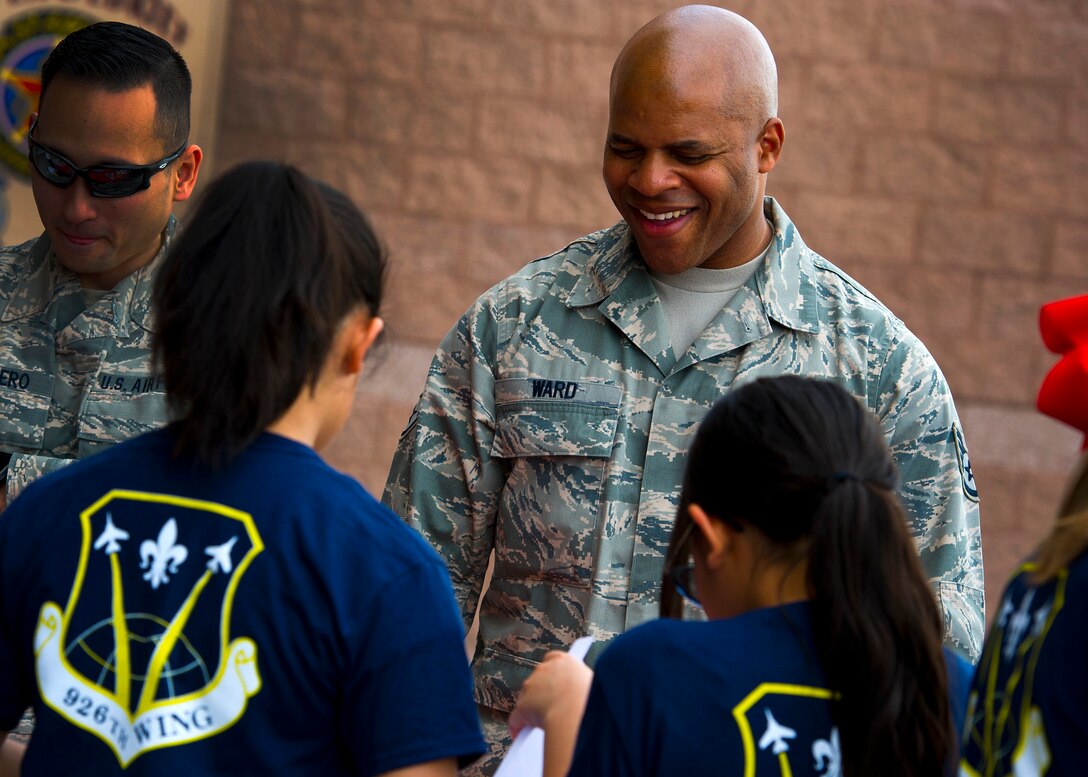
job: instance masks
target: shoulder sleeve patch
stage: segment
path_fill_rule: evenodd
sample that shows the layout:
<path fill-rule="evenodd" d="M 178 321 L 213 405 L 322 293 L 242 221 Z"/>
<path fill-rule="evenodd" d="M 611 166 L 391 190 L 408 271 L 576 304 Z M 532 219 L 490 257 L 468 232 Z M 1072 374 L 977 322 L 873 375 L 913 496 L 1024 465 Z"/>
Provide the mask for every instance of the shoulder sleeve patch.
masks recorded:
<path fill-rule="evenodd" d="M 979 502 L 978 492 L 962 430 L 957 422 L 953 424 L 952 429 L 960 472 L 962 486 L 965 494 L 971 501 Z"/>

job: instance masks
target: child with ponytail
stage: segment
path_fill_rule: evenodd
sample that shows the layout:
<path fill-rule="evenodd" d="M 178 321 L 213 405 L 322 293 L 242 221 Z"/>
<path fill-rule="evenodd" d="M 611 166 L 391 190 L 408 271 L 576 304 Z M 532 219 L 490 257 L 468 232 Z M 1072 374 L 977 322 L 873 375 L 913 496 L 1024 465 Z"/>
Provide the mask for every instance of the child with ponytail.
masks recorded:
<path fill-rule="evenodd" d="M 971 666 L 941 648 L 942 623 L 896 496 L 897 471 L 877 423 L 853 397 L 833 383 L 792 376 L 759 379 L 730 392 L 714 406 L 701 425 L 690 450 L 678 513 L 667 556 L 661 619 L 619 636 L 598 659 L 595 675 L 562 653 L 551 653 L 527 683 L 511 722 L 514 729 L 538 724 L 546 730 L 546 775 L 597 775 L 711 774 L 878 775 L 885 777 L 951 774 Z M 678 621 L 687 598 L 706 612 L 707 622 Z"/>
<path fill-rule="evenodd" d="M 0 519 L 0 774 L 21 768 L 24 775 L 98 774 L 155 775 L 381 775 L 447 777 L 483 751 L 461 626 L 445 565 L 427 544 L 353 480 L 329 467 L 316 453 L 338 432 L 353 406 L 365 356 L 380 331 L 384 256 L 365 217 L 344 194 L 280 163 L 251 161 L 226 173 L 209 187 L 186 229 L 172 243 L 154 287 L 156 379 L 119 373 L 118 384 L 133 392 L 162 379 L 174 420 L 168 427 L 109 449 L 32 484 Z M 37 726 L 24 755 L 4 735 L 29 705 L 37 712 Z"/>

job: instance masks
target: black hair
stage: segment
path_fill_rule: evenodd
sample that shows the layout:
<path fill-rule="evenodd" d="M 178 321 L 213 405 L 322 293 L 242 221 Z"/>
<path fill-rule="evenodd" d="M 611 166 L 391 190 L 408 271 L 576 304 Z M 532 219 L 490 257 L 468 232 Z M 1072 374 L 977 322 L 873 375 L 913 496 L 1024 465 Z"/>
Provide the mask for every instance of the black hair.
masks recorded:
<path fill-rule="evenodd" d="M 39 105 L 43 105 L 50 85 L 56 76 L 67 75 L 94 86 L 114 93 L 151 85 L 156 100 L 156 132 L 167 146 L 166 151 L 172 151 L 184 144 L 189 136 L 192 82 L 189 70 L 179 52 L 165 40 L 142 28 L 120 22 L 106 21 L 92 24 L 68 35 L 57 44 L 42 66 Z"/>
<path fill-rule="evenodd" d="M 271 162 L 248 162 L 221 175 L 206 190 L 186 228 L 171 242 L 152 291 L 156 322 L 153 344 L 154 359 L 165 381 L 168 403 L 177 432 L 176 452 L 213 466 L 223 465 L 244 448 L 292 405 L 305 387 L 314 388 L 344 317 L 361 308 L 376 316 L 380 308 L 385 269 L 384 252 L 364 215 L 343 193 L 311 179 L 293 167 Z"/>
<path fill-rule="evenodd" d="M 792 376 L 759 379 L 735 389 L 717 402 L 703 421 L 689 451 L 679 509 L 665 568 L 684 562 L 691 554 L 689 505 L 695 504 L 722 520 L 755 527 L 767 540 L 777 560 L 806 563 L 817 657 L 837 698 L 832 704 L 832 715 L 841 735 L 843 774 L 887 777 L 947 773 L 957 750 L 941 644 L 942 620 L 938 606 L 925 577 L 897 495 L 897 470 L 877 421 L 854 397 L 832 382 Z M 665 574 L 661 614 L 675 617 L 681 608 L 674 586 Z"/>

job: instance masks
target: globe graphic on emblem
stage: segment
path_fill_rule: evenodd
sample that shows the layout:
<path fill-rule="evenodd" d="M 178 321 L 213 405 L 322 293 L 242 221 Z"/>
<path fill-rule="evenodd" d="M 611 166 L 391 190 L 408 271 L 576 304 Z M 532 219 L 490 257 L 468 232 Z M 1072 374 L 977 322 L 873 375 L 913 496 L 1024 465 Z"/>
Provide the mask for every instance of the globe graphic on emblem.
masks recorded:
<path fill-rule="evenodd" d="M 69 641 L 65 650 L 65 657 L 71 665 L 98 686 L 109 691 L 115 691 L 117 670 L 116 661 L 117 656 L 115 634 L 112 620 L 104 619 L 94 624 Z M 183 633 L 163 665 L 154 699 L 169 699 L 198 691 L 210 682 L 212 675 L 207 663 Z M 147 614 L 138 613 L 125 615 L 128 630 L 133 698 L 138 698 L 156 647 L 165 639 L 169 623 L 159 617 Z"/>

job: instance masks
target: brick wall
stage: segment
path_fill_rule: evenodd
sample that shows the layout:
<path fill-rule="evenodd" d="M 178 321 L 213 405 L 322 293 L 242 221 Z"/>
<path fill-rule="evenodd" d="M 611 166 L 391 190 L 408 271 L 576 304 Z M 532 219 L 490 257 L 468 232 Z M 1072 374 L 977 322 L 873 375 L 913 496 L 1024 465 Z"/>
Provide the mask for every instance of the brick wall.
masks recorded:
<path fill-rule="evenodd" d="M 849 271 L 899 314 L 930 348 L 950 380 L 963 420 L 981 493 L 988 593 L 994 598 L 1014 564 L 1046 529 L 1077 448 L 1078 436 L 1033 411 L 1034 392 L 1053 359 L 1039 342 L 1035 317 L 1042 301 L 1088 291 L 1088 0 L 741 0 L 723 5 L 748 16 L 763 30 L 778 58 L 786 145 L 769 187 L 795 220 L 809 245 Z M 347 190 L 365 208 L 389 247 L 393 268 L 387 312 L 390 338 L 371 368 L 348 427 L 327 454 L 377 493 L 437 341 L 478 293 L 527 262 L 617 218 L 599 176 L 610 64 L 629 35 L 654 15 L 679 3 L 662 0 L 234 0 L 220 114 L 216 169 L 256 156 L 287 160 Z"/>

